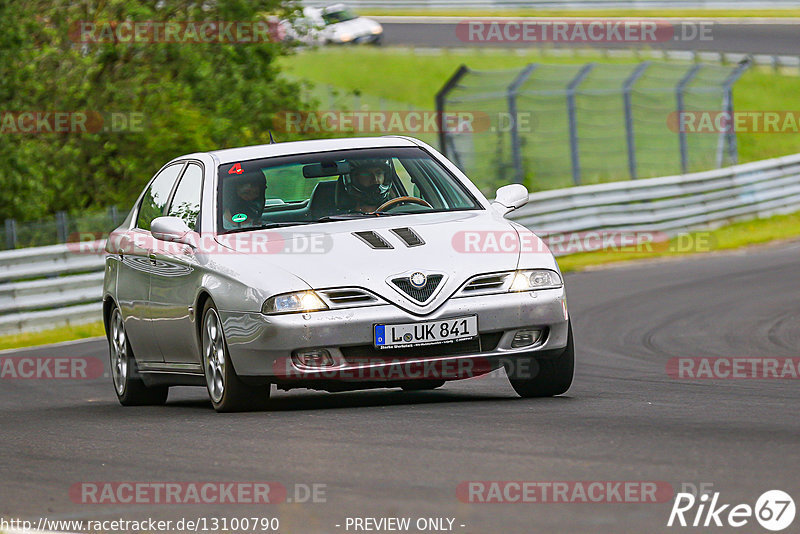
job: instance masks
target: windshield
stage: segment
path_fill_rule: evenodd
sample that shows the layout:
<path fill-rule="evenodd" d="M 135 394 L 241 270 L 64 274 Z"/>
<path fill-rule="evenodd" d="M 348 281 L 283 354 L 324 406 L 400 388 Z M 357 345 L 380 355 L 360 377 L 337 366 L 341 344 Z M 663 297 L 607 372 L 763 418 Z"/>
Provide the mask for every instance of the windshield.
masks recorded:
<path fill-rule="evenodd" d="M 219 166 L 218 212 L 218 227 L 221 232 L 282 225 L 301 224 L 373 216 L 478 209 L 483 209 L 465 187 L 435 160 L 420 148 L 393 148 L 389 149 L 362 149 L 259 159 L 226 164 Z"/>
<path fill-rule="evenodd" d="M 322 15 L 325 22 L 328 25 L 351 20 L 357 18 L 357 15 L 348 9 L 341 10 L 324 13 Z"/>

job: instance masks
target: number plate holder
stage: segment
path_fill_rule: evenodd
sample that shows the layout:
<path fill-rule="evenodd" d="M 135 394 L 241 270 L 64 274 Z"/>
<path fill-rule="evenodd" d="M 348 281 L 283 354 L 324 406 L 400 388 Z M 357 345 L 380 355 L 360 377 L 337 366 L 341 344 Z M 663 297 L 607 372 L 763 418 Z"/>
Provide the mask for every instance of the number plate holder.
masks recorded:
<path fill-rule="evenodd" d="M 394 324 L 374 324 L 373 329 L 374 346 L 378 349 L 406 348 L 460 342 L 475 339 L 478 335 L 478 315 L 471 315 L 437 320 Z"/>

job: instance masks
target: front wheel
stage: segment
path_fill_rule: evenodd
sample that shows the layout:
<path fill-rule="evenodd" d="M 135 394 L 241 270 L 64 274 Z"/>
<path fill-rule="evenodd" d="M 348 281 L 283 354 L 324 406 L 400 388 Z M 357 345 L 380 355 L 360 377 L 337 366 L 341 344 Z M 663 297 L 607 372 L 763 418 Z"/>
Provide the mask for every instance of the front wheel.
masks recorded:
<path fill-rule="evenodd" d="M 130 345 L 119 308 L 115 307 L 109 319 L 107 336 L 109 341 L 111 374 L 115 391 L 120 404 L 124 406 L 162 405 L 166 402 L 168 395 L 168 386 L 147 387 L 139 376 L 137 364 Z"/>
<path fill-rule="evenodd" d="M 208 301 L 204 309 L 203 316 L 202 345 L 203 351 L 202 358 L 208 392 L 214 409 L 218 412 L 228 412 L 247 411 L 266 407 L 270 392 L 269 386 L 252 387 L 244 383 L 236 374 L 229 355 L 221 321 L 216 308 L 212 302 Z"/>
<path fill-rule="evenodd" d="M 563 353 L 553 358 L 543 359 L 532 359 L 530 369 L 536 374 L 523 378 L 512 378 L 513 373 L 509 374 L 509 382 L 518 395 L 525 398 L 548 397 L 565 393 L 571 385 L 574 372 L 574 345 L 571 324 L 569 322 L 567 344 Z"/>

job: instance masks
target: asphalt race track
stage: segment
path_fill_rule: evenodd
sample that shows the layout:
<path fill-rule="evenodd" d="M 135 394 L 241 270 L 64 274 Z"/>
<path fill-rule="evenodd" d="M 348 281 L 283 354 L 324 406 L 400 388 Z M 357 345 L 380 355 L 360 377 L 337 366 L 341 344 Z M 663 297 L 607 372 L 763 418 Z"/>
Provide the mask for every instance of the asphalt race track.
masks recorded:
<path fill-rule="evenodd" d="M 739 252 L 609 268 L 566 276 L 578 358 L 577 376 L 567 396 L 529 401 L 517 398 L 502 375 L 471 379 L 431 392 L 405 393 L 393 390 L 330 394 L 302 390 L 275 394 L 272 410 L 258 413 L 223 415 L 214 413 L 203 389 L 173 388 L 167 407 L 123 408 L 117 404 L 109 378 L 82 381 L 0 380 L 0 518 L 61 519 L 279 517 L 281 533 L 344 532 L 347 517 L 454 517 L 453 531 L 468 533 L 701 532 L 700 528 L 665 527 L 673 503 L 561 503 L 487 504 L 461 502 L 455 492 L 462 481 L 665 481 L 678 493 L 683 483 L 710 483 L 723 503 L 752 505 L 765 490 L 779 489 L 800 497 L 800 421 L 798 380 L 679 380 L 666 375 L 667 360 L 677 357 L 799 357 L 800 338 L 800 241 Z M 278 481 L 294 493 L 296 484 L 325 484 L 325 503 L 287 503 L 264 505 L 85 504 L 71 500 L 69 487 L 85 481 L 173 482 L 178 481 Z M 106 357 L 104 341 L 97 341 L 14 353 L 37 357 L 60 354 Z M 748 527 L 736 531 L 763 532 L 751 517 Z"/>
<path fill-rule="evenodd" d="M 649 48 L 659 49 L 780 55 L 800 55 L 800 23 L 778 19 L 765 22 L 726 22 L 679 21 L 675 22 L 673 39 L 646 44 Z M 553 43 L 522 42 L 505 40 L 501 42 L 469 42 L 461 38 L 456 29 L 460 19 L 436 19 L 426 22 L 409 19 L 399 23 L 396 17 L 376 17 L 384 27 L 384 44 L 396 46 L 455 47 L 481 46 L 522 48 L 542 46 L 553 47 Z M 575 46 L 583 48 L 589 47 L 608 48 L 627 48 L 641 46 L 641 43 L 603 42 L 578 42 L 574 43 L 559 43 L 555 46 L 562 47 Z M 701 40 L 699 31 L 701 22 L 705 31 Z"/>

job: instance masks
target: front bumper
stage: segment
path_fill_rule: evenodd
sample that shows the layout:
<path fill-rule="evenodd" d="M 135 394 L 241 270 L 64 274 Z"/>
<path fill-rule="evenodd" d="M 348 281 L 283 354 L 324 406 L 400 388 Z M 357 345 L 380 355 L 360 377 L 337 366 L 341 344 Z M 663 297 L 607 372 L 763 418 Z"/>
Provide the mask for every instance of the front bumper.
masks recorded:
<path fill-rule="evenodd" d="M 299 381 L 321 379 L 352 381 L 399 380 L 408 378 L 445 379 L 465 378 L 490 371 L 519 357 L 547 357 L 561 352 L 567 344 L 568 322 L 564 313 L 564 288 L 547 290 L 468 297 L 451 299 L 434 312 L 423 317 L 414 316 L 391 304 L 323 311 L 304 314 L 266 315 L 260 313 L 220 311 L 231 359 L 237 374 L 246 377 L 269 377 L 279 381 Z M 406 323 L 453 318 L 473 314 L 478 316 L 478 326 L 482 339 L 492 341 L 467 353 L 439 354 L 433 347 L 424 347 L 409 356 L 410 349 L 401 349 L 404 356 L 395 356 L 392 349 L 376 352 L 377 357 L 353 359 L 352 354 L 372 354 L 374 324 Z M 334 367 L 310 368 L 299 365 L 292 355 L 298 349 L 324 348 L 329 351 L 335 362 Z M 540 329 L 544 333 L 534 345 L 517 348 L 511 348 L 511 342 L 518 329 Z M 398 362 L 407 367 L 403 370 L 397 370 Z M 400 374 L 389 373 L 393 367 Z"/>

